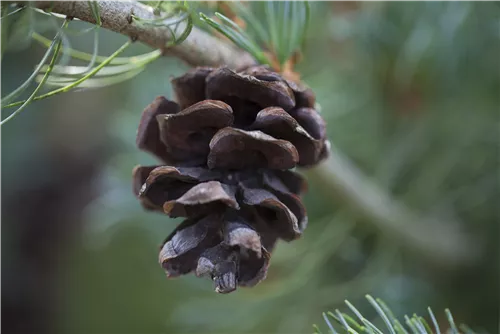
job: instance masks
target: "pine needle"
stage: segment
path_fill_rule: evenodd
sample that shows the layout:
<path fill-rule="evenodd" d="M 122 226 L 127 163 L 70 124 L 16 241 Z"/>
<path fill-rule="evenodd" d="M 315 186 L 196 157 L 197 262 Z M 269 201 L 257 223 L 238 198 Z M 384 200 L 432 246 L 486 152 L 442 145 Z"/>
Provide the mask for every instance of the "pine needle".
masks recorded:
<path fill-rule="evenodd" d="M 36 95 L 38 92 L 44 85 L 49 76 L 51 71 L 54 66 L 61 47 L 62 41 L 61 35 L 59 31 L 54 40 L 57 41 L 49 67 L 39 84 L 34 90 L 27 100 L 19 102 L 20 107 L 13 112 L 7 117 L 0 122 L 0 127 L 6 123 L 22 112 L 32 101 L 36 99 Z M 69 23 L 69 19 L 65 19 L 65 20 L 61 28 L 62 30 Z"/>
<path fill-rule="evenodd" d="M 33 100 L 39 100 L 43 99 L 62 93 L 66 92 L 78 86 L 79 84 L 92 77 L 112 61 L 114 57 L 118 56 L 121 53 L 128 47 L 133 43 L 129 40 L 124 44 L 104 61 L 90 72 L 81 78 L 68 85 L 58 89 L 52 91 L 45 94 L 34 97 L 29 97 L 31 98 L 30 102 Z M 8 105 L 4 108 L 13 107 L 19 105 L 23 105 L 27 100 L 25 101 L 19 101 Z"/>

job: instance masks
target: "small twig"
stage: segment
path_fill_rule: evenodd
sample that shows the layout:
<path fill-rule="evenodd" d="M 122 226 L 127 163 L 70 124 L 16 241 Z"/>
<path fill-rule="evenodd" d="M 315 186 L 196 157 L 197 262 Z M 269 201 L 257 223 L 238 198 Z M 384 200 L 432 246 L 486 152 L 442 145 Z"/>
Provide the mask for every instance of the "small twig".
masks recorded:
<path fill-rule="evenodd" d="M 318 189 L 324 191 L 331 199 L 341 200 L 353 209 L 353 213 L 357 214 L 378 229 L 408 250 L 417 253 L 419 257 L 424 258 L 433 264 L 451 266 L 472 262 L 477 258 L 480 248 L 476 246 L 463 234 L 456 230 L 458 224 L 454 222 L 447 222 L 437 221 L 420 217 L 410 210 L 403 204 L 398 202 L 364 175 L 337 149 L 332 145 L 329 159 L 318 166 L 305 172 L 308 177 L 317 181 L 322 184 Z"/>
<path fill-rule="evenodd" d="M 95 1 L 96 5 L 99 9 L 102 27 L 115 32 L 128 36 L 133 40 L 137 40 L 154 48 L 163 50 L 165 54 L 177 57 L 194 66 L 217 66 L 224 65 L 234 68 L 240 68 L 256 63 L 248 53 L 239 50 L 226 42 L 215 37 L 195 27 L 186 40 L 180 44 L 166 48 L 167 44 L 172 40 L 171 30 L 167 27 L 138 24 L 131 19 L 131 12 L 136 17 L 146 20 L 152 20 L 156 18 L 153 8 L 135 1 Z M 82 1 L 41 1 L 33 3 L 38 9 L 50 10 L 54 13 L 70 16 L 91 23 L 96 23 L 95 16 L 88 2 Z M 184 22 L 179 25 L 180 32 L 186 27 Z"/>

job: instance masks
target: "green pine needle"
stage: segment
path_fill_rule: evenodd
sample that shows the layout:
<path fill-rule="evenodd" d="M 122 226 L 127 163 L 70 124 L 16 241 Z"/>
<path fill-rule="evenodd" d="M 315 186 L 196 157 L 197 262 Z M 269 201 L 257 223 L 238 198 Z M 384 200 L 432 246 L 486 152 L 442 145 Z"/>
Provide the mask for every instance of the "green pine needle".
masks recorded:
<path fill-rule="evenodd" d="M 419 321 L 423 324 L 425 328 L 425 332 L 430 333 L 432 332 L 432 330 L 429 324 L 425 319 L 426 318 L 424 318 L 420 316 L 418 316 Z"/>
<path fill-rule="evenodd" d="M 51 41 L 47 39 L 48 44 L 48 48 L 44 55 L 28 79 L 24 82 L 12 92 L 6 96 L 2 98 L 2 106 L 6 105 L 17 97 L 25 91 L 33 81 L 38 74 L 44 66 L 44 64 L 52 53 L 53 49 L 58 45 L 59 39 L 59 35 Z"/>
<path fill-rule="evenodd" d="M 400 321 L 394 317 L 393 313 L 381 299 L 374 299 L 371 295 L 366 295 L 367 300 L 375 309 L 380 319 L 385 325 L 386 329 L 379 328 L 369 321 L 363 315 L 354 305 L 347 301 L 344 302 L 350 310 L 364 325 L 363 327 L 348 315 L 335 309 L 335 314 L 331 312 L 323 313 L 322 316 L 330 333 L 344 332 L 353 334 L 360 333 L 389 334 L 441 334 L 434 314 L 429 307 L 428 312 L 434 327 L 432 330 L 427 320 L 422 317 L 415 314 L 410 318 L 406 314 L 404 317 L 406 327 L 402 325 Z M 450 333 L 456 334 L 460 334 L 449 309 L 445 309 L 445 314 L 450 326 Z M 464 325 L 459 325 L 463 332 L 467 334 L 475 334 L 470 328 Z M 315 325 L 313 327 L 316 334 L 321 334 L 319 327 Z M 329 318 L 335 319 L 335 323 L 332 323 Z"/>
<path fill-rule="evenodd" d="M 266 55 L 266 51 L 272 53 L 281 66 L 285 64 L 300 48 L 303 43 L 309 20 L 309 5 L 307 1 L 269 1 L 250 3 L 248 7 L 238 3 L 233 4 L 234 11 L 245 22 L 246 29 L 244 30 L 231 20 L 220 13 L 215 13 L 215 16 L 222 22 L 218 22 L 204 14 L 200 12 L 200 19 L 211 27 L 219 32 L 229 39 L 235 44 L 249 53 L 261 64 L 272 64 L 271 60 Z M 262 20 L 257 13 L 261 13 Z"/>
<path fill-rule="evenodd" d="M 13 112 L 8 116 L 0 122 L 0 127 L 6 123 L 11 120 L 20 113 L 34 100 L 35 100 L 39 90 L 43 87 L 50 74 L 51 71 L 54 66 L 60 51 L 61 46 L 62 42 L 62 38 L 60 32 L 59 32 L 54 39 L 56 43 L 52 58 L 49 64 L 48 70 L 47 71 L 41 80 L 39 84 L 28 98 L 28 99 L 19 103 L 20 107 Z M 61 28 L 62 29 L 67 26 L 70 20 L 66 19 L 63 24 Z"/>
<path fill-rule="evenodd" d="M 323 311 L 323 316 L 324 320 L 332 333 L 335 334 L 337 333 L 334 328 L 330 321 L 329 320 L 326 314 Z"/>
<path fill-rule="evenodd" d="M 270 62 L 263 52 L 256 43 L 252 40 L 250 36 L 243 31 L 239 29 L 235 29 L 236 24 L 229 19 L 225 17 L 221 14 L 217 13 L 219 18 L 222 18 L 224 23 L 222 24 L 216 21 L 202 13 L 200 13 L 200 19 L 219 32 L 228 38 L 240 48 L 250 53 L 259 63 L 266 64 L 270 64 Z"/>
<path fill-rule="evenodd" d="M 337 309 L 335 311 L 337 318 L 342 325 L 344 329 L 345 329 L 349 332 L 347 333 L 358 333 L 352 329 L 348 324 L 342 313 Z"/>
<path fill-rule="evenodd" d="M 439 327 L 439 326 L 432 310 L 429 306 L 428 308 L 428 312 L 432 321 L 432 322 L 434 326 L 435 332 L 437 334 L 441 334 Z"/>
<path fill-rule="evenodd" d="M 92 77 L 112 61 L 113 58 L 117 56 L 133 43 L 129 40 L 111 55 L 106 60 L 96 67 L 90 72 L 81 78 L 75 81 L 68 85 L 39 96 L 33 97 L 30 96 L 31 100 L 39 100 L 47 98 L 55 95 L 61 93 L 67 92 L 74 88 L 78 86 L 86 80 Z M 4 108 L 7 108 L 25 104 L 29 99 L 25 101 L 19 101 L 5 106 Z M 11 114 L 6 120 L 2 121 L 2 126 L 7 119 L 13 115 Z M 50 72 L 46 72 L 47 77 Z"/>
<path fill-rule="evenodd" d="M 88 79 L 83 82 L 79 84 L 77 88 L 98 88 L 105 87 L 117 84 L 128 80 L 136 76 L 142 72 L 146 67 L 139 67 L 139 68 L 115 75 L 111 76 L 102 77 L 98 77 L 97 75 L 93 78 Z M 75 79 L 65 77 L 51 76 L 45 85 L 58 86 L 65 86 L 72 82 Z"/>
<path fill-rule="evenodd" d="M 452 315 L 449 309 L 445 309 L 445 313 L 447 318 L 449 322 L 451 327 L 449 328 L 451 329 L 453 334 L 460 334 L 456 326 Z"/>
<path fill-rule="evenodd" d="M 313 324 L 314 334 L 323 334 L 319 328 L 316 324 Z"/>
<path fill-rule="evenodd" d="M 129 64 L 134 64 L 141 63 L 150 58 L 154 57 L 156 58 L 161 55 L 161 50 L 156 50 L 151 52 L 141 55 L 129 57 L 117 57 L 113 59 L 110 63 L 110 65 Z M 67 54 L 73 58 L 85 61 L 91 61 L 93 54 L 91 54 L 70 48 L 62 47 L 61 52 Z M 37 33 L 33 33 L 32 37 L 36 41 L 47 48 L 51 45 L 51 41 L 43 36 Z M 95 60 L 97 63 L 101 63 L 109 57 L 97 56 Z"/>
<path fill-rule="evenodd" d="M 263 45 L 267 42 L 267 33 L 265 28 L 262 22 L 257 17 L 253 11 L 239 2 L 234 2 L 233 5 L 234 9 L 238 16 L 244 20 L 248 26 L 252 27 L 255 39 L 258 44 Z"/>
<path fill-rule="evenodd" d="M 365 296 L 372 305 L 383 320 L 388 328 L 390 333 L 392 334 L 396 334 L 392 324 L 391 323 L 388 317 L 374 298 L 369 295 Z"/>
<path fill-rule="evenodd" d="M 96 1 L 88 1 L 89 5 L 90 8 L 96 22 L 97 26 L 101 27 L 102 23 L 100 15 L 100 10 L 98 5 Z"/>
<path fill-rule="evenodd" d="M 25 7 L 22 7 L 18 8 L 12 11 L 13 12 L 9 12 L 6 14 L 1 16 L 0 20 L 4 20 L 3 19 L 16 14 L 17 13 L 21 12 L 23 10 L 27 8 Z"/>

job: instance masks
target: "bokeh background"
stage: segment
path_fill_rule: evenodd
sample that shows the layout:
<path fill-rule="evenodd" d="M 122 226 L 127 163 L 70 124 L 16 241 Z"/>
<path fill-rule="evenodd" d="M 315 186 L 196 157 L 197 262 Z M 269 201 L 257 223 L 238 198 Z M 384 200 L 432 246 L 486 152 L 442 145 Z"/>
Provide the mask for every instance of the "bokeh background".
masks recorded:
<path fill-rule="evenodd" d="M 172 96 L 169 79 L 189 69 L 180 60 L 164 57 L 149 65 L 145 71 L 131 80 L 110 87 L 67 93 L 34 103 L 2 130 L 2 330 L 6 333 L 73 333 L 77 334 L 152 333 L 310 333 L 314 322 L 325 329 L 320 313 L 340 307 L 347 298 L 369 317 L 376 315 L 363 296 L 368 293 L 386 300 L 396 315 L 423 313 L 431 305 L 445 328 L 444 308 L 450 307 L 457 322 L 464 322 L 480 332 L 498 333 L 499 299 L 498 215 L 499 191 L 498 175 L 500 70 L 500 5 L 494 2 L 311 2 L 312 18 L 302 61 L 298 67 L 304 81 L 316 91 L 333 145 L 383 190 L 418 214 L 463 231 L 470 242 L 464 252 L 481 254 L 469 262 L 458 252 L 454 264 L 430 262 L 378 228 L 370 219 L 361 218 L 315 176 L 315 169 L 307 172 L 311 184 L 305 198 L 310 224 L 302 238 L 289 244 L 281 242 L 274 253 L 268 278 L 258 286 L 228 295 L 215 295 L 210 281 L 190 276 L 168 281 L 157 262 L 158 246 L 178 222 L 143 210 L 131 191 L 131 172 L 134 165 L 154 163 L 153 158 L 135 148 L 135 132 L 142 109 L 158 95 Z M 3 97 L 25 80 L 46 49 L 20 35 L 2 36 L 1 84 Z M 127 38 L 104 30 L 100 34 L 100 55 L 110 55 Z M 88 34 L 70 37 L 71 47 L 92 53 L 93 37 Z M 39 14 L 35 28 L 49 39 L 54 35 L 54 25 Z M 150 50 L 145 46 L 135 44 L 126 55 L 140 54 Z M 430 236 L 442 231 L 429 224 L 420 226 Z M 89 27 L 83 22 L 71 22 L 73 30 Z M 438 237 L 445 242 L 450 236 L 444 233 Z"/>

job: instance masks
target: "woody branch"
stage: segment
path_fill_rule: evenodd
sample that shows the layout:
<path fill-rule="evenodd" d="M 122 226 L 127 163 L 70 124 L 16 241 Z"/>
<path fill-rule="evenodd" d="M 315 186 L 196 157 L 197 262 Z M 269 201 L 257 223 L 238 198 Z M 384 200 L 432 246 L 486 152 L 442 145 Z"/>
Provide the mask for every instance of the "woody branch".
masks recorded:
<path fill-rule="evenodd" d="M 255 62 L 249 54 L 232 46 L 228 43 L 205 32 L 195 27 L 185 41 L 178 45 L 166 47 L 173 37 L 170 29 L 165 27 L 140 24 L 131 19 L 131 15 L 146 20 L 158 18 L 151 7 L 135 1 L 95 1 L 98 7 L 103 28 L 128 36 L 132 39 L 141 42 L 154 48 L 163 50 L 164 54 L 174 56 L 193 66 L 218 66 L 223 64 L 232 68 L 238 68 L 250 65 Z M 96 23 L 95 17 L 88 1 L 39 1 L 34 3 L 35 7 L 91 23 Z M 176 31 L 183 31 L 187 24 L 182 21 Z"/>

